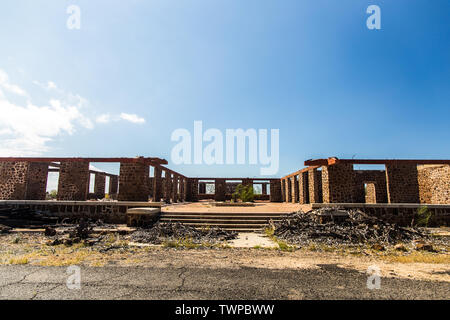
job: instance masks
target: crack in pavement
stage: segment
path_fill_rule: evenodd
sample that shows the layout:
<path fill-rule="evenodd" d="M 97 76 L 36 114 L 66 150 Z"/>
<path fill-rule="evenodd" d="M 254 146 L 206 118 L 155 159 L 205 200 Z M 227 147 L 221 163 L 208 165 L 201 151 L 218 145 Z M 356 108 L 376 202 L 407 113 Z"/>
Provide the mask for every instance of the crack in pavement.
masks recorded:
<path fill-rule="evenodd" d="M 178 276 L 181 280 L 181 282 L 180 286 L 179 286 L 174 290 L 177 291 L 181 291 L 185 284 L 186 278 L 187 277 L 183 277 L 186 272 L 187 272 L 187 268 L 185 267 L 180 268 L 181 272 L 178 275 Z"/>
<path fill-rule="evenodd" d="M 0 288 L 3 288 L 11 285 L 20 284 L 29 276 L 43 269 L 45 267 L 41 267 L 29 273 L 25 274 L 21 280 L 5 284 L 0 286 Z"/>

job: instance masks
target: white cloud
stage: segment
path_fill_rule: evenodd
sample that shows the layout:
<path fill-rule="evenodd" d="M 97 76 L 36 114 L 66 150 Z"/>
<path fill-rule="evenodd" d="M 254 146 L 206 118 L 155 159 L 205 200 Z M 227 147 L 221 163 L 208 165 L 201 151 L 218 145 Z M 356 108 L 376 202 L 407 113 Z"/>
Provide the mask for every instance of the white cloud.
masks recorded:
<path fill-rule="evenodd" d="M 145 119 L 136 115 L 136 114 L 121 113 L 120 116 L 121 119 L 134 123 L 142 124 L 145 123 Z"/>
<path fill-rule="evenodd" d="M 107 123 L 120 121 L 122 120 L 138 124 L 143 124 L 145 123 L 145 119 L 135 114 L 121 113 L 120 115 L 102 114 L 101 115 L 97 117 L 95 121 L 98 123 L 106 124 Z"/>
<path fill-rule="evenodd" d="M 0 69 L 0 88 L 2 88 L 5 90 L 18 95 L 23 96 L 27 96 L 26 92 L 23 89 L 16 85 L 10 83 L 9 81 L 9 77 L 7 73 Z M 3 92 L 2 94 L 0 96 L 3 96 Z"/>
<path fill-rule="evenodd" d="M 0 156 L 35 156 L 50 151 L 49 143 L 55 139 L 65 134 L 72 135 L 76 132 L 78 128 L 90 129 L 94 128 L 94 120 L 84 114 L 94 113 L 89 107 L 89 101 L 77 94 L 70 93 L 58 88 L 54 82 L 50 81 L 44 84 L 34 81 L 36 85 L 58 97 L 49 96 L 48 104 L 38 106 L 32 103 L 32 99 L 28 93 L 17 85 L 11 83 L 7 73 L 0 69 Z M 141 124 L 146 120 L 134 114 L 121 113 L 120 115 L 114 115 L 104 114 L 97 117 L 95 123 L 106 123 L 123 120 Z M 27 97 L 27 102 L 20 104 L 7 98 L 5 92 Z"/>

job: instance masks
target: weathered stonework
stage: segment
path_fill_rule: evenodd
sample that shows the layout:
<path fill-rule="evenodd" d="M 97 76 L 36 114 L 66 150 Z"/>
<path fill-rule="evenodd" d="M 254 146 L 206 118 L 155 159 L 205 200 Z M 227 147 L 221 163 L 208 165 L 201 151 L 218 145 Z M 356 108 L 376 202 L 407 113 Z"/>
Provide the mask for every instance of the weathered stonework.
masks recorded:
<path fill-rule="evenodd" d="M 89 169 L 89 162 L 85 161 L 81 161 L 71 162 L 61 162 L 60 165 L 59 175 L 58 190 L 57 198 L 60 200 L 85 201 L 87 197 L 89 189 L 89 180 L 90 176 Z"/>
<path fill-rule="evenodd" d="M 224 179 L 215 179 L 215 198 L 214 196 L 215 201 L 225 201 L 226 199 L 226 180 Z"/>
<path fill-rule="evenodd" d="M 285 191 L 285 202 L 290 202 L 292 197 L 292 190 L 291 188 L 292 186 L 289 178 L 285 178 L 287 179 L 284 179 Z"/>
<path fill-rule="evenodd" d="M 394 163 L 396 164 L 386 164 L 386 178 L 388 199 L 389 203 L 419 203 L 419 196 L 418 173 L 417 164 Z"/>
<path fill-rule="evenodd" d="M 0 200 L 21 200 L 25 199 L 26 192 L 27 172 L 28 174 L 29 163 L 25 162 L 0 162 Z"/>
<path fill-rule="evenodd" d="M 267 194 L 267 183 L 264 183 L 260 186 L 262 186 L 262 194 L 265 195 Z"/>
<path fill-rule="evenodd" d="M 96 199 L 102 199 L 106 196 L 105 195 L 106 175 L 101 173 L 95 173 L 94 186 L 94 194 Z"/>
<path fill-rule="evenodd" d="M 187 179 L 186 188 L 186 201 L 193 202 L 197 202 L 198 200 L 198 190 L 199 188 L 198 179 L 193 178 L 189 178 Z"/>
<path fill-rule="evenodd" d="M 172 179 L 171 172 L 170 174 L 167 170 L 165 173 L 164 184 L 165 189 L 164 194 L 164 199 L 166 203 L 170 203 L 171 202 L 172 192 L 173 191 L 172 186 Z"/>
<path fill-rule="evenodd" d="M 149 194 L 148 189 L 149 165 L 144 163 L 135 162 L 131 163 L 120 163 L 119 190 L 118 201 L 148 201 L 148 196 Z"/>
<path fill-rule="evenodd" d="M 308 183 L 309 191 L 308 189 L 309 197 L 309 202 L 312 203 L 321 203 L 322 201 L 322 179 L 321 172 L 316 169 L 310 169 L 312 170 L 308 170 Z"/>
<path fill-rule="evenodd" d="M 299 174 L 298 184 L 299 194 L 299 203 L 301 204 L 305 204 L 309 203 L 309 193 L 308 176 L 308 172 L 303 172 Z"/>
<path fill-rule="evenodd" d="M 178 192 L 179 176 L 175 174 L 173 175 L 172 186 L 172 202 L 177 203 L 179 199 L 178 198 Z"/>
<path fill-rule="evenodd" d="M 418 180 L 420 203 L 441 204 L 450 204 L 450 165 L 429 165 L 427 166 L 418 166 Z"/>
<path fill-rule="evenodd" d="M 25 200 L 46 200 L 46 192 L 48 176 L 48 163 L 30 162 L 28 167 L 27 178 L 26 195 Z"/>
<path fill-rule="evenodd" d="M 384 170 L 354 170 L 354 203 L 387 203 L 387 195 L 386 174 Z M 365 191 L 364 186 L 365 184 L 370 185 Z"/>
<path fill-rule="evenodd" d="M 354 190 L 354 181 L 353 164 L 343 164 L 339 163 L 331 166 L 322 166 L 322 183 L 323 203 L 349 203 L 354 202 L 354 198 L 353 194 Z"/>
<path fill-rule="evenodd" d="M 298 183 L 297 176 L 293 176 L 292 178 L 291 176 L 291 187 L 292 193 L 291 202 L 294 203 L 298 203 L 299 201 L 299 187 Z"/>
<path fill-rule="evenodd" d="M 282 190 L 281 192 L 282 186 L 282 181 L 280 180 L 271 180 L 270 185 L 270 201 L 273 202 L 282 202 Z"/>
<path fill-rule="evenodd" d="M 114 175 L 115 176 L 110 176 L 109 190 L 108 192 L 109 196 L 113 198 L 117 198 L 118 191 L 118 187 L 119 177 Z"/>
<path fill-rule="evenodd" d="M 158 167 L 154 167 L 154 171 L 153 188 L 153 195 L 152 197 L 154 202 L 160 202 L 163 197 L 163 190 L 162 179 L 161 174 L 162 176 L 162 170 Z"/>

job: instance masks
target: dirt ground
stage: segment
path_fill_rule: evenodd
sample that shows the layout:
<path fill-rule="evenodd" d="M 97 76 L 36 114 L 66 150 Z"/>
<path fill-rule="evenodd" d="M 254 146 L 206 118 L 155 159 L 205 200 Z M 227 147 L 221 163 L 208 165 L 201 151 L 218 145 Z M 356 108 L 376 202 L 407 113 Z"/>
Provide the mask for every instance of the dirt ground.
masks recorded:
<path fill-rule="evenodd" d="M 194 246 L 184 245 L 174 247 L 149 245 L 145 246 L 136 246 L 129 242 L 126 235 L 110 234 L 104 235 L 102 241 L 92 245 L 81 243 L 70 245 L 61 244 L 57 245 L 49 245 L 49 239 L 41 233 L 14 233 L 0 235 L 0 264 L 55 266 L 82 265 L 98 267 L 107 266 L 139 266 L 163 268 L 170 267 L 224 268 L 235 269 L 246 267 L 269 269 L 315 269 L 324 264 L 335 264 L 342 268 L 354 270 L 365 274 L 369 266 L 377 266 L 384 277 L 439 281 L 450 282 L 450 247 L 446 245 L 439 247 L 439 252 L 418 251 L 409 246 L 407 252 L 398 252 L 391 249 L 379 251 L 366 247 L 349 246 L 345 247 L 334 247 L 312 246 L 285 251 L 280 248 L 233 248 L 227 243 L 211 245 Z"/>

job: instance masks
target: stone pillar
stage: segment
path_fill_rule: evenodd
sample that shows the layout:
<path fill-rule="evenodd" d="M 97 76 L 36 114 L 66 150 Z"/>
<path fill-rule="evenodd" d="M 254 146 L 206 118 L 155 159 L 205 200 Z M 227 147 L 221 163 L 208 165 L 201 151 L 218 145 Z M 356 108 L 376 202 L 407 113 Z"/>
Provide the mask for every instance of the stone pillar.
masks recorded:
<path fill-rule="evenodd" d="M 114 176 L 110 176 L 109 189 L 108 193 L 111 198 L 116 198 L 117 196 L 118 191 L 118 187 L 119 177 L 115 175 Z"/>
<path fill-rule="evenodd" d="M 199 188 L 198 193 L 201 194 L 205 194 L 206 192 L 206 183 L 204 182 L 200 182 L 198 185 L 198 190 Z"/>
<path fill-rule="evenodd" d="M 156 202 L 160 202 L 162 197 L 163 197 L 162 180 L 161 176 L 162 172 L 161 168 L 157 167 L 154 167 L 154 171 L 153 188 L 153 201 Z"/>
<path fill-rule="evenodd" d="M 226 197 L 226 180 L 224 179 L 215 179 L 215 195 L 214 197 L 215 201 L 225 201 Z"/>
<path fill-rule="evenodd" d="M 105 174 L 99 173 L 95 173 L 94 190 L 95 197 L 98 199 L 103 199 L 105 196 L 105 190 L 106 178 Z"/>
<path fill-rule="evenodd" d="M 262 183 L 262 195 L 267 195 L 267 183 Z"/>
<path fill-rule="evenodd" d="M 180 181 L 180 201 L 182 202 L 186 201 L 186 179 L 182 177 Z"/>
<path fill-rule="evenodd" d="M 282 202 L 282 193 L 281 188 L 282 190 L 282 180 L 271 180 L 270 183 L 270 202 Z"/>
<path fill-rule="evenodd" d="M 149 174 L 149 165 L 145 163 L 137 162 L 130 163 L 120 163 L 119 190 L 118 201 L 148 201 L 148 186 L 147 186 Z"/>
<path fill-rule="evenodd" d="M 29 163 L 25 162 L 0 162 L 0 200 L 24 200 L 26 195 L 26 186 Z"/>
<path fill-rule="evenodd" d="M 308 176 L 308 172 L 301 172 L 299 175 L 298 183 L 299 193 L 299 203 L 301 204 L 305 204 L 309 203 L 309 195 Z"/>
<path fill-rule="evenodd" d="M 86 201 L 89 189 L 89 180 L 90 176 L 89 169 L 89 161 L 68 161 L 60 163 L 59 177 L 58 188 L 58 192 L 57 196 L 58 200 L 81 201 Z"/>
<path fill-rule="evenodd" d="M 171 173 L 167 171 L 165 171 L 165 201 L 166 203 L 170 203 L 172 192 L 172 180 Z"/>
<path fill-rule="evenodd" d="M 316 169 L 310 169 L 312 170 L 308 170 L 309 198 L 309 202 L 312 203 L 320 203 L 320 189 L 321 183 L 319 174 L 321 173 Z"/>
<path fill-rule="evenodd" d="M 199 189 L 198 183 L 198 179 L 190 178 L 188 178 L 186 182 L 186 201 L 193 202 L 199 201 L 198 200 L 198 187 Z"/>
<path fill-rule="evenodd" d="M 280 179 L 281 191 L 281 202 L 284 202 L 286 198 L 286 188 L 285 179 Z"/>
<path fill-rule="evenodd" d="M 150 177 L 148 178 L 148 182 L 147 186 L 148 186 L 149 197 L 153 197 L 153 182 L 154 178 L 152 177 Z"/>
<path fill-rule="evenodd" d="M 293 176 L 292 178 L 291 176 L 291 183 L 292 195 L 291 199 L 292 203 L 298 203 L 299 201 L 299 191 L 298 187 L 299 187 L 297 179 L 297 176 Z"/>
<path fill-rule="evenodd" d="M 420 203 L 418 176 L 417 164 L 394 163 L 392 164 L 386 164 L 386 176 L 388 200 L 389 203 Z"/>
<path fill-rule="evenodd" d="M 27 175 L 26 200 L 46 200 L 46 193 L 48 174 L 48 163 L 29 162 L 29 165 Z"/>
<path fill-rule="evenodd" d="M 178 183 L 179 177 L 179 176 L 175 174 L 173 175 L 172 192 L 172 202 L 176 203 L 177 202 L 178 202 L 179 193 L 178 191 L 178 187 L 179 181 Z"/>
<path fill-rule="evenodd" d="M 354 192 L 355 188 L 354 177 L 353 164 L 339 163 L 334 165 L 326 166 L 322 167 L 322 179 L 323 201 L 325 203 L 353 203 L 355 198 Z"/>
<path fill-rule="evenodd" d="M 286 178 L 285 181 L 285 202 L 291 202 L 292 194 L 292 189 L 291 191 L 292 184 L 291 186 L 290 178 Z"/>

